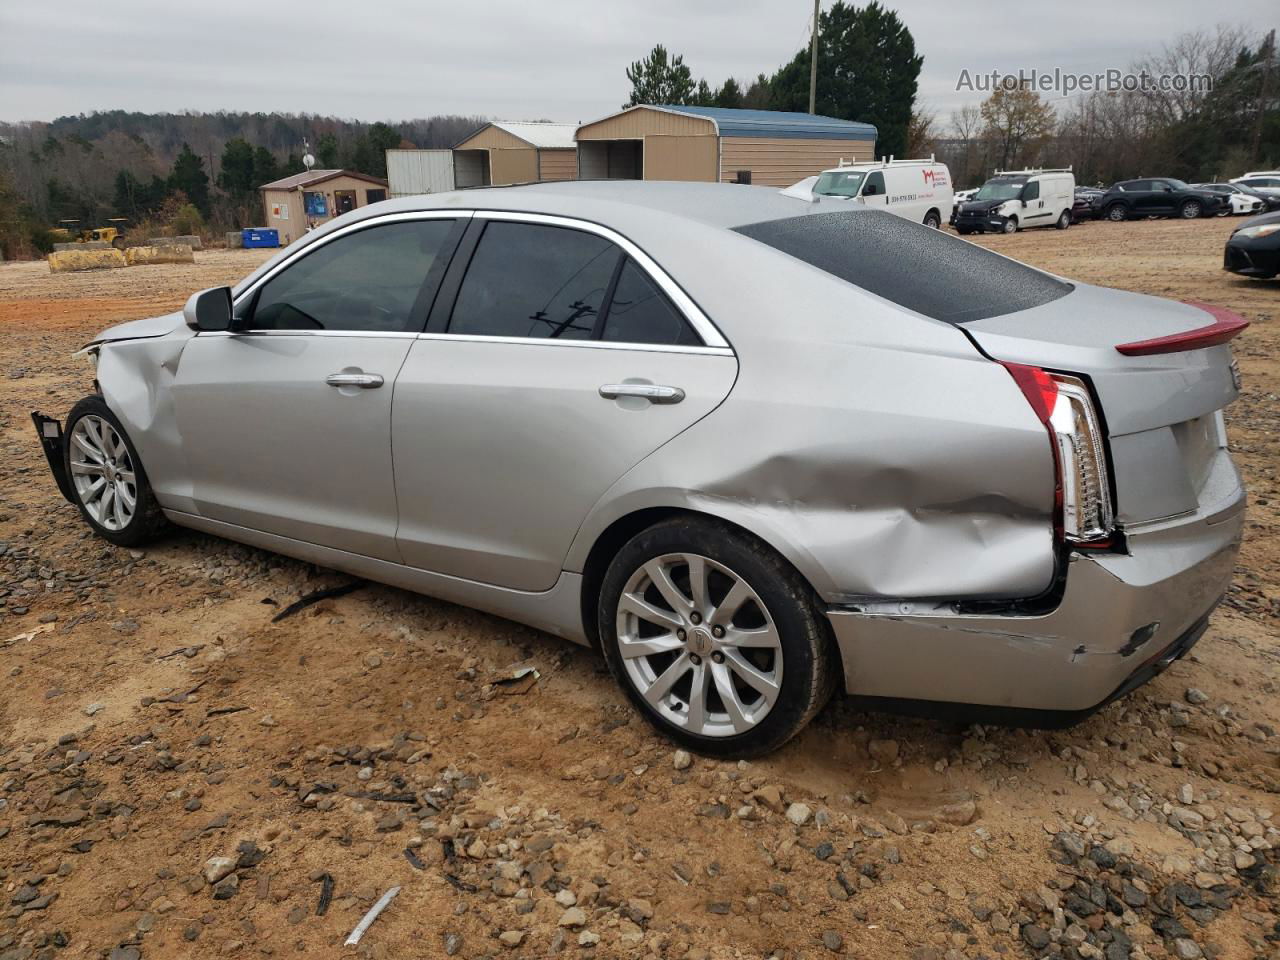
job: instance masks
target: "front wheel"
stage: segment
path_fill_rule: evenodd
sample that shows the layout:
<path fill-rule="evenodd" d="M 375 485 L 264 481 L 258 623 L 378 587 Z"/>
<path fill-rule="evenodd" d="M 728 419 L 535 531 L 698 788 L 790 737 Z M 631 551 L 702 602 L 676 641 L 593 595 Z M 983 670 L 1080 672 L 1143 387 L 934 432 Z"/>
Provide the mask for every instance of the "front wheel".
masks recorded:
<path fill-rule="evenodd" d="M 829 627 L 808 584 L 771 548 L 747 534 L 709 518 L 679 517 L 655 525 L 629 540 L 610 564 L 601 588 L 598 627 L 607 665 L 637 709 L 661 732 L 697 752 L 727 758 L 760 756 L 778 748 L 800 731 L 829 699 L 838 676 Z"/>
<path fill-rule="evenodd" d="M 925 216 L 923 223 L 926 226 L 935 229 L 939 229 L 941 225 L 941 220 L 939 212 L 935 210 L 930 210 Z"/>
<path fill-rule="evenodd" d="M 154 497 L 137 451 L 119 420 L 100 396 L 91 395 L 78 402 L 69 414 L 64 430 L 65 438 L 66 473 L 70 480 L 76 506 L 96 534 L 119 546 L 137 546 L 150 539 L 165 527 L 166 521 Z"/>
<path fill-rule="evenodd" d="M 1202 206 L 1200 202 L 1196 200 L 1188 200 L 1182 204 L 1179 211 L 1180 215 L 1183 219 L 1194 219 L 1199 218 L 1202 214 Z"/>
<path fill-rule="evenodd" d="M 1003 225 L 1003 232 L 1006 234 L 1012 234 L 1018 232 L 1018 221 L 1016 217 L 1009 217 Z"/>

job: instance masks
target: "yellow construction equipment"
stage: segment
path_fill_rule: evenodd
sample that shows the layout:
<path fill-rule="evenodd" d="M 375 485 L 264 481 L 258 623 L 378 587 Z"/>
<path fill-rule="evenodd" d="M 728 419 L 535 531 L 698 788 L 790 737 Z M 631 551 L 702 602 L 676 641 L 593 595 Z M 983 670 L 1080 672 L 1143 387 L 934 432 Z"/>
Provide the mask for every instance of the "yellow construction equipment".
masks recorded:
<path fill-rule="evenodd" d="M 125 246 L 123 231 L 128 218 L 108 218 L 107 223 L 112 225 L 93 228 L 80 228 L 78 220 L 62 220 L 53 232 L 66 240 L 62 242 L 84 242 L 99 241 L 107 243 L 117 249 L 123 250 Z"/>

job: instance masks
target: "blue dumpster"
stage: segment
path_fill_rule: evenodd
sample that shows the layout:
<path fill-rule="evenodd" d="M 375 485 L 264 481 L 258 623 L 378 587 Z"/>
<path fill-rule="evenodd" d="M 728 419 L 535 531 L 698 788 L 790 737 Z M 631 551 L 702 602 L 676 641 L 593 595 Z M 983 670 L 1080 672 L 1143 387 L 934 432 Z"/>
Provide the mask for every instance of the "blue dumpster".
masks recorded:
<path fill-rule="evenodd" d="M 274 248 L 279 246 L 278 230 L 266 228 L 243 228 L 242 233 L 242 246 L 246 248 Z"/>

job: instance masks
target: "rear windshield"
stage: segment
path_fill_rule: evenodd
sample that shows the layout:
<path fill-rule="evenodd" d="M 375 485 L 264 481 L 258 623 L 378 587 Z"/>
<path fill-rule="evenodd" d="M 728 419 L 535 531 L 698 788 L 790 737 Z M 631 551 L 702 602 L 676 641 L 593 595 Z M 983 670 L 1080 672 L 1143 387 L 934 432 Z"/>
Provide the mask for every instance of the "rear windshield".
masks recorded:
<path fill-rule="evenodd" d="M 999 316 L 1039 306 L 1065 296 L 1073 286 L 1027 266 L 998 255 L 969 242 L 880 210 L 850 210 L 767 221 L 734 228 L 739 232 L 898 305 L 936 320 L 957 324 Z"/>

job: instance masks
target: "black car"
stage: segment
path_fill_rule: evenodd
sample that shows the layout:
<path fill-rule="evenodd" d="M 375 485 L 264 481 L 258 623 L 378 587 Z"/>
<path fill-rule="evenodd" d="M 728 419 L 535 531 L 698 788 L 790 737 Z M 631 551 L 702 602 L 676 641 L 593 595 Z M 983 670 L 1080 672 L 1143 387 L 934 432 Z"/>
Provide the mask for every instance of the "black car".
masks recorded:
<path fill-rule="evenodd" d="M 1151 217 L 1176 217 L 1192 219 L 1204 216 L 1216 216 L 1229 210 L 1229 201 L 1223 196 L 1207 190 L 1197 189 L 1180 180 L 1169 178 L 1152 178 L 1117 182 L 1094 202 L 1094 209 L 1100 217 L 1117 222 L 1133 218 Z"/>
<path fill-rule="evenodd" d="M 1074 200 L 1071 215 L 1072 222 L 1077 223 L 1091 219 L 1095 219 L 1100 215 L 1093 204 L 1106 192 L 1104 190 L 1088 187 L 1077 187 L 1074 192 Z"/>
<path fill-rule="evenodd" d="M 1245 276 L 1260 279 L 1270 279 L 1280 274 L 1280 211 L 1253 217 L 1243 222 L 1231 235 L 1226 244 L 1223 266 L 1225 270 Z"/>

